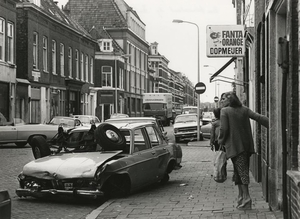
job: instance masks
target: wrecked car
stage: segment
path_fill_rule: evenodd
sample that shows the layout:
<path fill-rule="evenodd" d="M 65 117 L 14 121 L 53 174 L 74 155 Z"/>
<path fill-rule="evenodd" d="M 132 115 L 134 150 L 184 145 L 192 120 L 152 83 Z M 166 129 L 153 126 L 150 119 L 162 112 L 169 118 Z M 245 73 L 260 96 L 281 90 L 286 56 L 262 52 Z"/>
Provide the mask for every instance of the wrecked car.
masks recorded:
<path fill-rule="evenodd" d="M 173 143 L 168 143 L 156 125 L 152 123 L 116 123 L 115 125 L 107 123 L 102 123 L 98 127 L 89 129 L 85 127 L 78 128 L 68 133 L 60 151 L 50 152 L 50 155 L 41 157 L 26 164 L 18 177 L 20 188 L 16 189 L 16 194 L 20 197 L 25 197 L 29 196 L 38 198 L 42 197 L 62 195 L 73 196 L 81 196 L 95 199 L 103 197 L 122 196 L 127 195 L 150 184 L 158 182 L 164 183 L 169 180 L 169 175 L 173 170 L 177 170 L 181 168 L 182 151 L 180 146 Z M 85 136 L 90 136 L 85 140 L 89 141 L 89 144 L 84 143 Z M 87 144 L 89 148 L 85 148 Z"/>

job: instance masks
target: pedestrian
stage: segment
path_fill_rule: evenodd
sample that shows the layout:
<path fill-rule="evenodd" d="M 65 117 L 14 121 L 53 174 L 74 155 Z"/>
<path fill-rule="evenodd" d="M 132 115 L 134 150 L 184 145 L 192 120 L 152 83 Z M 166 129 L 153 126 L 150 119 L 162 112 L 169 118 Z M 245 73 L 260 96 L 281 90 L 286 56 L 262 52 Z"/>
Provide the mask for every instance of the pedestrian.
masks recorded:
<path fill-rule="evenodd" d="M 225 146 L 227 159 L 231 159 L 233 164 L 234 172 L 233 180 L 238 187 L 238 202 L 237 209 L 243 210 L 252 208 L 252 201 L 249 192 L 249 166 L 251 154 L 255 153 L 253 139 L 250 122 L 251 119 L 268 128 L 269 124 L 269 119 L 262 115 L 254 112 L 242 104 L 237 96 L 234 92 L 228 92 L 221 95 L 221 103 L 222 107 L 220 115 L 220 125 L 219 144 Z"/>
<path fill-rule="evenodd" d="M 220 126 L 220 108 L 215 108 L 213 111 L 213 112 L 215 119 L 212 123 L 211 132 L 210 142 L 211 150 L 214 151 L 218 151 L 219 149 L 219 145 L 218 141 Z"/>

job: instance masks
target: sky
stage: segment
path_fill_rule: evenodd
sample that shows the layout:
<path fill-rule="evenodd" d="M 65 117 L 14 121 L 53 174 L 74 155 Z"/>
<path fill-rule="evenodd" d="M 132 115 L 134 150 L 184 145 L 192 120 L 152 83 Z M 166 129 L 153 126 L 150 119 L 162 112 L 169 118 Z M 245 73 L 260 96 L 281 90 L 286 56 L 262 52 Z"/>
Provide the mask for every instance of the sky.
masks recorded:
<path fill-rule="evenodd" d="M 149 44 L 154 42 L 158 42 L 158 52 L 169 60 L 168 67 L 173 70 L 182 73 L 187 76 L 194 85 L 198 82 L 198 77 L 200 74 L 200 81 L 206 85 L 206 91 L 200 95 L 201 102 L 213 102 L 215 96 L 220 97 L 221 93 L 232 90 L 231 84 L 220 81 L 211 83 L 209 81 L 210 76 L 223 66 L 230 58 L 208 58 L 206 55 L 206 25 L 236 25 L 236 12 L 231 0 L 139 0 L 125 0 L 126 3 L 136 11 L 142 21 L 146 26 L 146 40 Z M 198 76 L 198 35 L 196 26 L 188 23 L 173 23 L 173 19 L 188 21 L 197 24 L 199 28 L 199 47 L 200 53 L 199 57 L 200 73 Z M 220 75 L 232 78 L 234 77 L 234 64 L 230 64 Z M 68 0 L 58 0 L 59 6 L 65 5 Z"/>

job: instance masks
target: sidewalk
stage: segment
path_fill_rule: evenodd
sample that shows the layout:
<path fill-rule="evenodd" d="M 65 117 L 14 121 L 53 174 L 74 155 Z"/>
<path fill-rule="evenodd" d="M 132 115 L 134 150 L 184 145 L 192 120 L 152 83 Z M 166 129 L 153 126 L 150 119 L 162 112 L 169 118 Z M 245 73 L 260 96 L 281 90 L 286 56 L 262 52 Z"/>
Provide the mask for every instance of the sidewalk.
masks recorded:
<path fill-rule="evenodd" d="M 265 219 L 269 218 L 280 219 L 284 218 L 282 212 L 270 212 L 268 205 L 263 198 L 260 184 L 256 183 L 253 179 L 251 173 L 250 193 L 253 201 L 252 210 L 241 211 L 236 209 L 236 205 L 237 189 L 232 182 L 231 179 L 233 173 L 232 162 L 228 161 L 228 179 L 223 183 L 216 183 L 211 176 L 213 169 L 213 164 L 212 162 L 214 153 L 210 149 L 208 141 L 191 142 L 186 146 L 182 146 L 183 152 L 183 160 L 181 170 L 173 171 L 170 175 L 170 181 L 165 185 L 155 185 L 145 190 L 136 193 L 124 198 L 109 200 L 85 218 L 92 219 L 92 218 L 103 219 L 121 219 L 128 218 L 145 219 L 154 218 L 158 219 L 191 218 L 238 218 Z"/>

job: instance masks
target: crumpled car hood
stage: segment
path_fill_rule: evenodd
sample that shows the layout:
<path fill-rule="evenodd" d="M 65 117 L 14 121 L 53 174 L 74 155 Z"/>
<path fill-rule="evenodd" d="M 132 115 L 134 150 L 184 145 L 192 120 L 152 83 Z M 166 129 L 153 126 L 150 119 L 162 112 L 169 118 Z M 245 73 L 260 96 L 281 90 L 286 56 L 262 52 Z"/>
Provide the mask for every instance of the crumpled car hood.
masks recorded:
<path fill-rule="evenodd" d="M 43 179 L 55 179 L 78 178 L 90 178 L 94 177 L 97 168 L 107 160 L 118 154 L 123 151 L 113 151 L 111 152 L 97 152 L 75 153 L 63 153 L 38 159 L 30 162 L 23 167 L 23 174 L 25 175 Z"/>
<path fill-rule="evenodd" d="M 173 126 L 173 128 L 177 128 L 192 127 L 197 126 L 197 122 L 189 122 L 185 123 L 175 123 Z"/>

